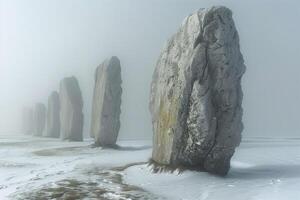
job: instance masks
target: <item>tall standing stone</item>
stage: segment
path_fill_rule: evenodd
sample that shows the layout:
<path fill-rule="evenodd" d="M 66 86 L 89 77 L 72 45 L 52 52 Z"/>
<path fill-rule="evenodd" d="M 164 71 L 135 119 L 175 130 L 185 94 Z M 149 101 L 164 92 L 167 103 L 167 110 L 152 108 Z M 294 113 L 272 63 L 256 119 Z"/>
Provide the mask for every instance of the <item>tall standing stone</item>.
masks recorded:
<path fill-rule="evenodd" d="M 79 141 L 83 141 L 83 111 L 82 113 L 83 103 L 82 96 L 77 79 L 74 77 L 67 77 L 62 80 L 60 84 L 60 90 L 59 94 L 60 102 L 60 127 L 61 125 L 60 133 L 62 140 Z"/>
<path fill-rule="evenodd" d="M 23 108 L 22 119 L 22 132 L 27 135 L 29 135 L 33 134 L 34 128 L 34 123 L 33 112 L 32 108 L 26 107 Z"/>
<path fill-rule="evenodd" d="M 245 67 L 239 44 L 239 37 L 232 18 L 232 12 L 224 7 L 213 7 L 209 9 L 202 9 L 186 18 L 177 33 L 171 38 L 162 52 L 156 66 L 151 87 L 150 109 L 152 116 L 154 139 L 152 159 L 159 164 L 175 166 L 183 166 L 202 169 L 212 173 L 226 175 L 230 167 L 230 160 L 241 140 L 241 134 L 243 127 L 242 120 L 242 101 L 241 78 L 245 71 Z"/>
<path fill-rule="evenodd" d="M 91 136 L 95 138 L 96 145 L 105 146 L 111 146 L 115 145 L 118 135 L 120 127 L 121 99 L 122 90 L 121 85 L 122 82 L 121 77 L 121 68 L 119 59 L 116 57 L 112 57 L 104 61 L 96 70 L 95 77 L 95 81 L 93 101 L 92 109 L 91 130 Z"/>
<path fill-rule="evenodd" d="M 48 100 L 47 120 L 47 131 L 45 134 L 46 137 L 51 137 L 58 138 L 60 135 L 60 107 L 59 96 L 58 92 L 54 91 L 53 91 L 49 97 Z"/>
<path fill-rule="evenodd" d="M 45 128 L 46 120 L 46 106 L 44 104 L 40 103 L 36 103 L 34 110 L 34 136 L 42 136 Z"/>

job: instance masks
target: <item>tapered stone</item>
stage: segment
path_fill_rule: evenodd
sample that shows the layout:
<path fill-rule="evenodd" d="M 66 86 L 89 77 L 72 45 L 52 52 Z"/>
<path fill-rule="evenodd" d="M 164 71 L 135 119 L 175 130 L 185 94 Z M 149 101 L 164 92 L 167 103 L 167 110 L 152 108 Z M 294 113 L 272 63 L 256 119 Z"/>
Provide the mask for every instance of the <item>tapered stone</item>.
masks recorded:
<path fill-rule="evenodd" d="M 121 77 L 121 68 L 119 59 L 116 57 L 112 57 L 104 61 L 96 70 L 95 77 L 95 81 L 93 101 L 92 109 L 91 130 L 91 135 L 95 140 L 95 144 L 101 146 L 114 146 L 116 143 L 120 127 L 121 99 L 122 90 L 121 85 L 122 82 Z"/>
<path fill-rule="evenodd" d="M 60 137 L 60 105 L 59 96 L 58 92 L 54 91 L 53 91 L 49 97 L 48 100 L 47 120 L 47 131 L 45 134 L 46 137 L 51 137 L 56 138 Z"/>
<path fill-rule="evenodd" d="M 226 175 L 230 167 L 230 160 L 241 140 L 241 133 L 243 128 L 242 119 L 242 101 L 241 78 L 245 71 L 245 67 L 239 44 L 239 37 L 232 18 L 232 12 L 226 7 L 213 7 L 208 9 L 202 9 L 186 18 L 175 35 L 170 39 L 161 54 L 154 72 L 151 86 L 150 109 L 152 116 L 154 139 L 152 159 L 159 164 L 174 166 L 183 166 L 201 169 L 213 173 Z"/>
<path fill-rule="evenodd" d="M 35 106 L 34 111 L 34 136 L 42 136 L 45 129 L 46 119 L 46 107 L 45 105 L 41 103 L 37 103 Z"/>
<path fill-rule="evenodd" d="M 61 139 L 65 140 L 74 141 L 83 141 L 83 111 L 82 113 L 83 103 L 82 96 L 77 79 L 74 77 L 67 77 L 62 80 L 60 84 L 59 99 L 60 97 L 60 131 Z"/>

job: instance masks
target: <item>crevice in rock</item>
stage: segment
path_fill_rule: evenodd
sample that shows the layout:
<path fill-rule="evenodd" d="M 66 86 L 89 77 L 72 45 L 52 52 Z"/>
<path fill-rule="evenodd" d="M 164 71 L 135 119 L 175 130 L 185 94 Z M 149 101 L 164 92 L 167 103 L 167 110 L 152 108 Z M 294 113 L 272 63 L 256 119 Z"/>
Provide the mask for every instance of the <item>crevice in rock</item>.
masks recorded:
<path fill-rule="evenodd" d="M 225 23 L 221 16 L 219 15 L 217 15 L 217 16 L 222 24 L 225 25 Z"/>
<path fill-rule="evenodd" d="M 223 7 L 214 7 L 208 10 L 202 10 L 188 18 L 176 34 L 169 43 L 162 55 L 155 71 L 156 79 L 153 81 L 152 86 L 158 93 L 151 91 L 152 115 L 154 123 L 153 122 L 157 145 L 154 149 L 152 158 L 159 164 L 164 164 L 174 166 L 185 166 L 199 168 L 205 168 L 205 170 L 213 173 L 225 175 L 228 172 L 230 159 L 233 154 L 234 148 L 238 145 L 241 132 L 241 95 L 241 91 L 237 91 L 241 81 L 236 79 L 242 75 L 243 61 L 241 54 L 235 54 L 239 47 L 238 41 L 231 37 L 238 38 L 237 34 L 233 29 L 235 28 L 231 16 L 229 16 L 230 10 Z M 172 74 L 170 70 L 174 64 L 180 63 L 180 75 L 177 80 L 168 79 Z M 159 122 L 167 120 L 174 115 L 174 122 L 162 124 L 165 127 L 158 127 Z M 160 113 L 162 101 L 168 101 L 163 103 L 164 107 L 168 114 L 156 114 L 157 110 Z M 162 144 L 169 148 L 161 148 Z M 192 27 L 196 25 L 201 27 Z"/>

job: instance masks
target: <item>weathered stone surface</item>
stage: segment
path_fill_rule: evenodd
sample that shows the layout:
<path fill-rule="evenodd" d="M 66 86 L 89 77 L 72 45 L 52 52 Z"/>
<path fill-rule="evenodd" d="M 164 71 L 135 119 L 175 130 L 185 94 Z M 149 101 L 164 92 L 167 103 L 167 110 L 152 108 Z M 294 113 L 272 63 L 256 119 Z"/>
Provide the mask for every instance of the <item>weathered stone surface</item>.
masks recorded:
<path fill-rule="evenodd" d="M 54 91 L 53 91 L 49 97 L 48 100 L 47 120 L 47 131 L 45 134 L 46 137 L 51 137 L 58 138 L 60 135 L 60 107 L 59 96 L 58 92 Z"/>
<path fill-rule="evenodd" d="M 60 127 L 61 125 L 60 133 L 62 140 L 79 141 L 83 141 L 83 111 L 82 113 L 83 103 L 82 96 L 77 79 L 74 77 L 67 77 L 62 80 L 60 84 L 60 90 L 59 94 L 60 100 Z"/>
<path fill-rule="evenodd" d="M 122 90 L 121 85 L 122 82 L 121 77 L 121 68 L 119 59 L 117 57 L 113 57 L 106 60 L 96 69 L 95 78 L 94 94 L 93 98 L 91 126 L 91 136 L 95 138 L 96 145 L 105 146 L 111 146 L 115 145 L 118 135 L 120 127 L 121 99 Z"/>
<path fill-rule="evenodd" d="M 33 134 L 34 128 L 34 123 L 33 112 L 32 108 L 26 107 L 23 108 L 22 119 L 22 132 L 27 135 L 29 135 Z"/>
<path fill-rule="evenodd" d="M 154 143 L 152 157 L 155 162 L 165 165 L 178 166 L 178 165 L 206 170 L 206 171 L 222 175 L 226 175 L 230 167 L 230 160 L 240 142 L 243 127 L 241 101 L 242 103 L 241 77 L 245 71 L 245 67 L 239 44 L 239 38 L 232 17 L 232 12 L 224 7 L 213 7 L 209 9 L 202 9 L 186 18 L 178 31 L 168 42 L 161 54 L 154 73 L 151 86 L 150 109 L 152 116 L 154 135 Z"/>
<path fill-rule="evenodd" d="M 35 105 L 34 112 L 34 136 L 42 136 L 45 128 L 46 120 L 46 106 L 42 103 L 38 103 Z"/>

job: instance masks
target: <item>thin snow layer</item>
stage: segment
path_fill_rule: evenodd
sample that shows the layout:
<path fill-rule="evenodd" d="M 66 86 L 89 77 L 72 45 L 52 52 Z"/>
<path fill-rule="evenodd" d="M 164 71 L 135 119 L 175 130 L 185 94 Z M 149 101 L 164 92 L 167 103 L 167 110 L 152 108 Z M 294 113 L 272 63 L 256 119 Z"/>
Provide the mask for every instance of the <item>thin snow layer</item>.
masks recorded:
<path fill-rule="evenodd" d="M 231 162 L 231 169 L 229 173 L 226 177 L 219 177 L 203 172 L 184 171 L 183 173 L 161 173 L 155 174 L 151 172 L 151 168 L 144 165 L 134 166 L 127 169 L 124 174 L 125 182 L 141 187 L 150 192 L 163 197 L 174 200 L 180 199 L 185 200 L 222 200 L 226 199 L 235 200 L 281 200 L 300 199 L 300 140 L 296 138 L 291 139 L 249 138 L 242 142 Z"/>
<path fill-rule="evenodd" d="M 97 199 L 98 194 L 103 199 L 169 199 L 174 200 L 181 199 L 188 200 L 207 199 L 216 200 L 220 199 L 241 200 L 281 200 L 300 199 L 300 139 L 250 138 L 243 140 L 232 161 L 232 167 L 228 175 L 223 178 L 203 172 L 184 171 L 183 173 L 167 173 L 153 174 L 147 165 L 138 163 L 148 161 L 151 155 L 151 141 L 119 141 L 120 149 L 110 149 L 92 148 L 93 140 L 86 140 L 82 142 L 64 142 L 57 139 L 39 138 L 34 138 L 30 136 L 0 136 L 0 200 L 11 199 L 52 199 L 47 194 L 52 190 L 52 197 L 61 194 L 61 188 L 65 194 L 77 191 L 87 199 Z M 133 166 L 126 169 L 129 165 Z"/>
<path fill-rule="evenodd" d="M 107 192 L 102 195 L 107 199 L 128 199 L 126 198 L 112 198 L 119 195 L 120 186 L 126 186 L 121 183 L 114 184 L 105 178 L 114 179 L 119 178 L 117 171 L 111 171 L 110 169 L 138 162 L 145 162 L 150 158 L 151 150 L 150 141 L 123 141 L 119 142 L 120 148 L 116 150 L 111 149 L 94 148 L 90 145 L 94 142 L 90 139 L 83 142 L 65 142 L 57 139 L 41 138 L 34 138 L 30 136 L 0 136 L 0 199 L 25 199 L 24 194 L 29 193 L 28 199 L 36 199 L 30 196 L 34 190 L 38 191 L 59 185 L 67 185 L 70 181 L 74 186 L 73 182 L 82 187 L 78 189 L 95 190 L 92 188 L 106 187 L 102 190 Z M 83 188 L 82 183 L 88 184 Z"/>

